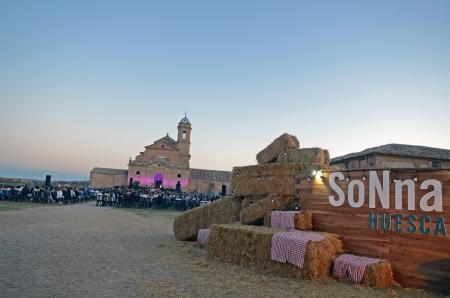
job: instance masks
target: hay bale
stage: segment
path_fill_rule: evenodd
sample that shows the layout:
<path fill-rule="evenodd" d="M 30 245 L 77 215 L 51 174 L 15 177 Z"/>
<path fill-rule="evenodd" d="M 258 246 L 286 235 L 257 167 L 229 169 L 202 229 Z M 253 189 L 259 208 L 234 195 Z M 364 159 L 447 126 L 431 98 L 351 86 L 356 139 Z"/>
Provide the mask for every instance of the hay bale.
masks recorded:
<path fill-rule="evenodd" d="M 295 191 L 295 186 L 298 182 L 297 176 L 308 176 L 315 170 L 319 168 L 324 168 L 324 166 L 320 164 L 316 164 L 312 163 L 308 164 L 300 163 L 273 163 L 271 164 L 258 165 L 239 167 L 233 168 L 231 186 L 234 194 L 242 196 L 265 196 L 273 194 L 276 195 L 294 195 Z"/>
<path fill-rule="evenodd" d="M 258 164 L 263 164 L 272 163 L 276 161 L 278 156 L 280 152 L 283 152 L 289 149 L 299 149 L 299 143 L 298 139 L 294 136 L 286 133 L 284 133 L 264 149 L 258 153 L 256 157 Z"/>
<path fill-rule="evenodd" d="M 242 196 L 241 210 L 248 207 L 257 202 L 265 198 L 267 196 Z"/>
<path fill-rule="evenodd" d="M 387 261 L 383 261 L 378 263 L 367 266 L 364 275 L 362 282 L 364 284 L 366 284 L 371 287 L 384 288 L 391 287 L 397 285 L 394 279 L 393 274 L 391 263 Z"/>
<path fill-rule="evenodd" d="M 313 227 L 312 222 L 312 213 L 303 211 L 302 211 L 295 215 L 295 219 L 294 223 L 295 227 L 293 227 L 297 230 L 306 230 L 304 231 L 312 230 Z"/>
<path fill-rule="evenodd" d="M 258 222 L 264 223 L 265 214 L 274 210 L 278 210 L 284 207 L 294 197 L 286 196 L 281 196 L 277 197 L 273 196 L 269 196 L 252 204 L 247 207 L 242 209 L 239 216 L 240 222 L 243 224 L 252 224 Z"/>
<path fill-rule="evenodd" d="M 267 227 L 271 227 L 271 212 L 267 212 L 264 216 L 263 223 L 263 225 Z"/>
<path fill-rule="evenodd" d="M 181 240 L 196 240 L 199 229 L 204 229 L 208 228 L 213 224 L 233 223 L 239 220 L 240 207 L 242 198 L 238 197 L 225 197 L 209 204 L 186 211 L 176 217 L 173 225 L 173 229 L 176 239 Z"/>
<path fill-rule="evenodd" d="M 279 153 L 278 157 L 276 162 L 281 163 L 315 163 L 320 164 L 325 166 L 329 164 L 330 158 L 328 150 L 319 148 L 314 148 L 290 149 Z"/>
<path fill-rule="evenodd" d="M 294 229 L 302 231 L 308 231 L 312 230 L 313 227 L 312 222 L 312 213 L 304 211 L 299 211 L 296 215 L 295 213 L 294 222 Z M 265 214 L 263 219 L 264 221 L 264 226 L 271 227 L 271 211 L 270 211 Z"/>
<path fill-rule="evenodd" d="M 333 276 L 339 279 L 345 279 L 357 283 L 362 283 L 372 287 L 385 288 L 395 285 L 392 268 L 390 262 L 387 261 L 349 254 L 342 254 L 335 259 L 333 266 Z M 354 275 L 355 271 L 351 274 L 353 266 L 355 266 L 360 269 L 364 268 L 364 274 L 362 277 L 359 275 Z"/>
<path fill-rule="evenodd" d="M 305 256 L 304 267 L 300 268 L 294 265 L 286 263 L 279 263 L 271 260 L 271 246 L 273 234 L 282 230 L 266 227 L 252 226 L 236 224 L 212 225 L 208 246 L 207 255 L 208 259 L 212 260 L 232 263 L 247 267 L 254 266 L 280 275 L 298 278 L 315 279 L 323 278 L 329 276 L 331 265 L 337 254 L 342 251 L 342 243 L 337 235 L 326 233 L 320 233 L 326 238 L 322 241 L 318 242 L 308 242 Z"/>

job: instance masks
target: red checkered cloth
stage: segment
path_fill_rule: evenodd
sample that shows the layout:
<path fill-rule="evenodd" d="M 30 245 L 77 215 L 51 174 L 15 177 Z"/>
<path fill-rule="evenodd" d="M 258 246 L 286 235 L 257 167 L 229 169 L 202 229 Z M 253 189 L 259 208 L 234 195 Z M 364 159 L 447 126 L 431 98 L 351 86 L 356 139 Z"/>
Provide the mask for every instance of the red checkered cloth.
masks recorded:
<path fill-rule="evenodd" d="M 310 241 L 319 242 L 325 239 L 321 234 L 314 232 L 305 232 L 292 229 L 287 232 L 279 232 L 274 234 L 272 238 L 271 255 L 271 259 L 278 262 L 285 263 L 289 263 L 294 265 L 300 268 L 303 268 L 307 244 Z"/>
<path fill-rule="evenodd" d="M 271 226 L 274 228 L 289 229 L 287 230 L 294 229 L 295 215 L 300 212 L 296 211 L 272 211 L 271 214 Z"/>
<path fill-rule="evenodd" d="M 359 256 L 348 254 L 343 254 L 337 258 L 334 262 L 333 271 L 333 276 L 350 280 L 356 283 L 360 283 L 362 280 L 367 266 L 378 263 L 384 261 L 380 259 Z"/>
<path fill-rule="evenodd" d="M 201 245 L 206 245 L 208 242 L 209 235 L 210 233 L 210 229 L 199 229 L 197 239 L 198 244 Z"/>

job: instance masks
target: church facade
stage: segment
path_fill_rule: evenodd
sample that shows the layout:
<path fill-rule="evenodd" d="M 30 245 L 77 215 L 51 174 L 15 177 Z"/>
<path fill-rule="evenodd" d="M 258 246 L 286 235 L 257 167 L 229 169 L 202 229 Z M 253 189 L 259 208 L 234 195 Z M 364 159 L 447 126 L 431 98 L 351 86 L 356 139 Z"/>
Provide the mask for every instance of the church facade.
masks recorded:
<path fill-rule="evenodd" d="M 190 153 L 192 125 L 186 116 L 179 121 L 177 128 L 177 138 L 176 140 L 167 135 L 155 141 L 152 145 L 145 146 L 144 150 L 137 155 L 134 160 L 130 159 L 128 165 L 128 169 L 118 169 L 94 168 L 90 174 L 90 187 L 94 188 L 98 188 L 131 185 L 147 186 L 155 188 L 167 188 L 180 189 L 184 191 L 215 192 L 220 192 L 231 193 L 230 188 L 231 172 L 190 168 L 189 162 L 191 157 Z"/>

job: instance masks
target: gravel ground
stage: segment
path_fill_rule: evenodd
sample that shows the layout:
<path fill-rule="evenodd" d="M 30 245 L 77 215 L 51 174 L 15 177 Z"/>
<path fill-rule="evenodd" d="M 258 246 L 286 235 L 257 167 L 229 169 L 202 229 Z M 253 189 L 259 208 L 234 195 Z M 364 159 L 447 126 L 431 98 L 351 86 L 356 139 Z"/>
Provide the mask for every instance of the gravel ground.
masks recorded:
<path fill-rule="evenodd" d="M 205 251 L 196 247 L 192 243 L 175 241 L 172 232 L 172 223 L 177 213 L 162 211 L 135 211 L 95 207 L 92 203 L 64 206 L 24 208 L 1 208 L 4 203 L 0 203 L 0 297 L 182 297 L 337 297 L 428 297 L 432 295 L 423 291 L 398 288 L 384 290 L 370 289 L 331 279 L 319 282 L 302 281 L 274 276 L 263 272 L 228 264 L 208 263 L 205 258 Z"/>

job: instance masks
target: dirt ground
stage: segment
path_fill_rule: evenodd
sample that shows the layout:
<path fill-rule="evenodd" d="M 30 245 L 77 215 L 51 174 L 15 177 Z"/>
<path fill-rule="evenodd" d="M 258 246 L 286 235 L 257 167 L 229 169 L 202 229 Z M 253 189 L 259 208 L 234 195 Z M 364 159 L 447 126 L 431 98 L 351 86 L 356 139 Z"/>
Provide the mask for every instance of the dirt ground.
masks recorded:
<path fill-rule="evenodd" d="M 0 202 L 0 297 L 331 297 L 433 297 L 425 291 L 397 288 L 385 290 L 371 289 L 331 279 L 319 282 L 303 281 L 279 277 L 255 270 L 228 264 L 210 263 L 205 260 L 206 250 L 195 247 L 193 243 L 173 240 L 172 221 L 178 213 L 170 211 L 137 211 L 96 207 L 91 203 L 66 206 L 42 207 L 31 206 L 21 207 L 11 203 Z"/>

